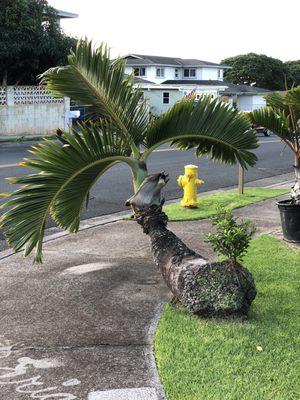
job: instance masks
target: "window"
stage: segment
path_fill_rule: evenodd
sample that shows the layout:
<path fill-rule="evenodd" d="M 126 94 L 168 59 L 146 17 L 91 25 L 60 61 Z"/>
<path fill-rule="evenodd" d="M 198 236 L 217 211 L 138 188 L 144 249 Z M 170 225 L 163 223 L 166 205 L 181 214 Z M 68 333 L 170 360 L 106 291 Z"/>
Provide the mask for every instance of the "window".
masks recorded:
<path fill-rule="evenodd" d="M 222 79 L 222 70 L 220 69 L 218 69 L 218 79 Z"/>
<path fill-rule="evenodd" d="M 156 68 L 156 77 L 159 77 L 164 78 L 165 74 L 165 69 L 163 68 Z"/>
<path fill-rule="evenodd" d="M 184 69 L 184 77 L 196 77 L 196 69 L 193 69 L 188 68 Z"/>
<path fill-rule="evenodd" d="M 178 78 L 179 76 L 179 72 L 177 68 L 175 70 L 175 78 Z"/>
<path fill-rule="evenodd" d="M 146 74 L 145 70 L 146 70 L 143 66 L 142 68 L 140 67 L 135 67 L 137 68 L 133 68 L 134 75 L 137 76 L 145 76 Z"/>
<path fill-rule="evenodd" d="M 168 92 L 163 92 L 163 104 L 169 104 L 170 102 L 170 93 Z"/>

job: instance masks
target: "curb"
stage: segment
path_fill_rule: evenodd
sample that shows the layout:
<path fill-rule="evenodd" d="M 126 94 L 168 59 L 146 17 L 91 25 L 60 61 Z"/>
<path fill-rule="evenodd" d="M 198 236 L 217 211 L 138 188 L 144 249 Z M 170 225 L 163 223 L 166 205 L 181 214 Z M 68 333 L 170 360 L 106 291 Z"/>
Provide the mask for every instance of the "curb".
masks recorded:
<path fill-rule="evenodd" d="M 104 225 L 118 221 L 123 219 L 123 217 L 130 214 L 130 210 L 127 210 L 109 214 L 107 214 L 102 216 L 89 218 L 81 221 L 80 226 L 78 232 L 95 227 Z M 58 227 L 53 227 L 45 230 L 45 235 L 43 242 L 44 243 L 69 235 L 70 233 L 66 231 L 58 231 L 57 233 Z M 267 188 L 279 188 L 286 185 L 292 186 L 293 182 L 293 179 L 286 180 L 287 176 L 292 174 L 284 174 L 282 175 L 278 175 L 278 177 L 282 176 L 282 181 L 261 186 Z M 200 195 L 210 195 L 229 191 L 234 189 L 238 186 L 230 186 L 225 188 L 221 188 L 201 193 Z M 274 177 L 265 178 L 249 182 L 244 186 L 248 187 L 256 187 L 260 183 L 266 182 L 266 183 Z M 10 249 L 0 252 L 0 260 L 4 259 L 18 253 L 22 252 L 22 250 L 15 252 Z M 180 198 L 175 198 L 177 199 L 172 199 L 165 202 L 166 205 L 175 203 L 179 202 Z"/>
<path fill-rule="evenodd" d="M 152 375 L 151 380 L 154 385 L 155 390 L 159 400 L 167 400 L 167 398 L 162 385 L 158 372 L 155 358 L 154 353 L 154 342 L 155 334 L 157 327 L 165 306 L 165 302 L 160 302 L 157 306 L 155 310 L 154 316 L 151 321 L 147 334 L 148 339 L 151 344 L 150 348 L 145 348 L 145 357 L 146 363 Z"/>
<path fill-rule="evenodd" d="M 40 141 L 44 138 L 50 139 L 53 138 L 53 135 L 46 134 L 42 135 L 37 134 L 34 134 L 30 135 L 19 135 L 5 136 L 1 136 L 0 134 L 0 143 L 16 143 L 23 142 Z"/>

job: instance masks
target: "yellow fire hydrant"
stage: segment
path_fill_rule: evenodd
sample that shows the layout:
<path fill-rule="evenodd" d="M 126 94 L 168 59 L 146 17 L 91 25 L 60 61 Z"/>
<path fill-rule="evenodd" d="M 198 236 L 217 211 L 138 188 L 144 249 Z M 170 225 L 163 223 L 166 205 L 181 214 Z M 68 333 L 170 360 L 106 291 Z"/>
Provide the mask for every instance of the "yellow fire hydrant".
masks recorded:
<path fill-rule="evenodd" d="M 177 181 L 180 187 L 182 187 L 184 191 L 184 196 L 180 202 L 181 206 L 195 208 L 198 206 L 197 197 L 197 185 L 200 185 L 204 183 L 204 181 L 198 178 L 198 167 L 194 165 L 185 165 L 185 174 L 178 177 Z"/>

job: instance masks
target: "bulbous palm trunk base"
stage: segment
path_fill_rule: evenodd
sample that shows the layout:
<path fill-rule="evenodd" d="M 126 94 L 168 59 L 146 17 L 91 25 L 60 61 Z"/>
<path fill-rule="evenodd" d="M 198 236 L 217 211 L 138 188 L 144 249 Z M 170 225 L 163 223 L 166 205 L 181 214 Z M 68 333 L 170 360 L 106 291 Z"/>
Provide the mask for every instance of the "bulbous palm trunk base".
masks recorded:
<path fill-rule="evenodd" d="M 192 313 L 204 316 L 246 315 L 248 313 L 250 306 L 256 295 L 256 290 L 253 278 L 250 272 L 245 268 L 238 264 L 232 264 L 228 261 L 223 262 L 207 263 L 199 267 L 195 272 L 186 274 L 184 278 L 184 287 L 182 291 L 180 302 Z"/>
<path fill-rule="evenodd" d="M 300 205 L 300 160 L 297 160 L 295 167 L 294 165 L 295 177 L 295 182 L 291 189 L 291 198 L 293 203 L 299 205 Z"/>
<path fill-rule="evenodd" d="M 191 313 L 203 316 L 246 315 L 250 306 L 256 295 L 256 290 L 252 274 L 245 268 L 238 264 L 234 264 L 229 261 L 210 263 L 185 245 L 175 234 L 167 229 L 167 216 L 162 210 L 163 201 L 160 196 L 161 189 L 168 180 L 167 176 L 163 173 L 147 177 L 136 194 L 128 200 L 127 204 L 132 206 L 135 220 L 142 226 L 144 232 L 150 237 L 153 256 L 156 264 L 162 274 L 167 285 L 177 300 Z"/>

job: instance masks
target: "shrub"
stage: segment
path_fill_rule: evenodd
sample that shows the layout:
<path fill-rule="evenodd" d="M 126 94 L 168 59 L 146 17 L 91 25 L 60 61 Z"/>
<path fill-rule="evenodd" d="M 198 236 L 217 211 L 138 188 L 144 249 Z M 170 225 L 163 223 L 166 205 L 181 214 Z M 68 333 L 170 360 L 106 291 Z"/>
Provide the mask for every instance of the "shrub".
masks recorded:
<path fill-rule="evenodd" d="M 242 220 L 239 224 L 231 211 L 218 207 L 215 215 L 210 218 L 213 224 L 216 228 L 216 233 L 210 233 L 206 236 L 205 241 L 211 244 L 215 252 L 219 255 L 224 256 L 234 263 L 242 260 L 246 253 L 252 236 L 256 229 L 252 223 L 248 220 Z"/>

